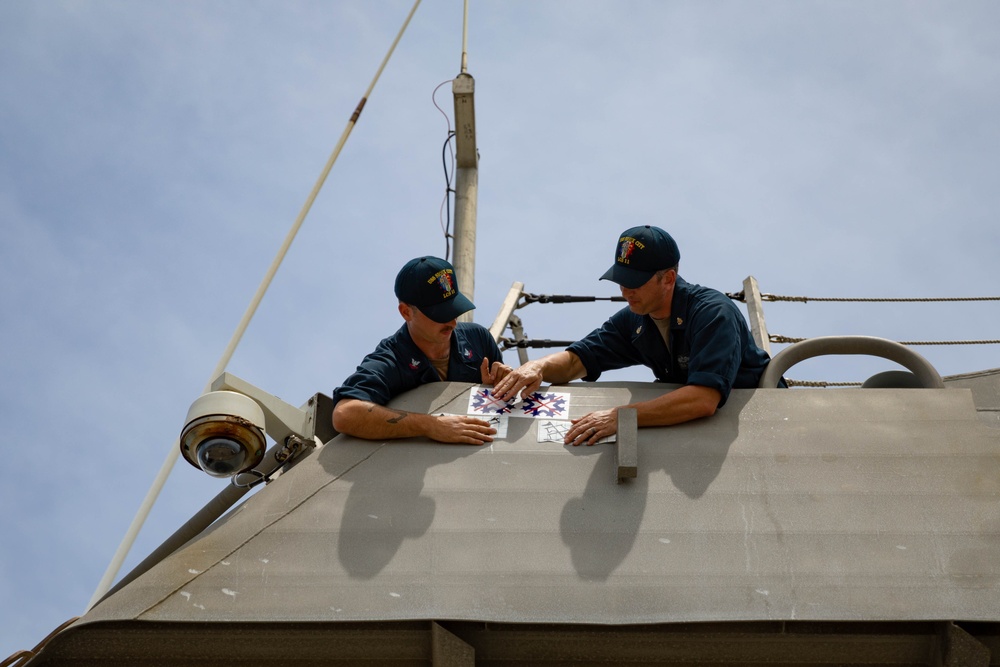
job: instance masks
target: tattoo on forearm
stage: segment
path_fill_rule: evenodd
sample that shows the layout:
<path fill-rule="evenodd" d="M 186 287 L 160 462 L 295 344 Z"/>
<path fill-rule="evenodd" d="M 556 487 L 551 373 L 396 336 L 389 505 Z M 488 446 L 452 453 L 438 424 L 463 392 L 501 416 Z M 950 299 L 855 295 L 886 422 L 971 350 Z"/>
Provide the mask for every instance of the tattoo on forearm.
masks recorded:
<path fill-rule="evenodd" d="M 397 424 L 407 416 L 407 413 L 401 412 L 397 412 L 394 417 L 387 420 L 387 423 L 392 424 Z"/>

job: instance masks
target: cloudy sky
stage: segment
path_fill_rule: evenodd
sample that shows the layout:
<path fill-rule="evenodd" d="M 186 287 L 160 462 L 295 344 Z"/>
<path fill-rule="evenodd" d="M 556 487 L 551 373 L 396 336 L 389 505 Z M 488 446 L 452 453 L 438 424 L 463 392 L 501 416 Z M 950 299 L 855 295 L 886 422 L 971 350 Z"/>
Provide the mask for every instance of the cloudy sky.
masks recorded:
<path fill-rule="evenodd" d="M 0 658 L 32 646 L 59 623 L 82 613 L 149 487 L 351 115 L 412 5 L 409 0 L 272 1 L 6 0 L 0 4 L 0 431 L 7 458 L 0 494 Z M 733 293 L 753 274 L 765 293 L 819 297 L 958 297 L 999 295 L 1000 5 L 992 1 L 696 1 L 472 0 L 468 68 L 475 78 L 480 171 L 476 320 L 489 325 L 513 280 L 535 294 L 615 295 L 615 287 L 596 278 L 611 264 L 618 232 L 637 224 L 660 224 L 678 239 L 683 277 Z M 391 285 L 397 269 L 414 255 L 446 253 L 440 214 L 446 184 L 441 158 L 450 122 L 434 105 L 434 89 L 460 72 L 462 1 L 423 1 L 230 364 L 228 371 L 297 406 L 317 392 L 330 393 L 376 343 L 399 326 Z M 1000 339 L 1000 305 L 980 304 L 766 304 L 770 332 L 790 337 L 863 333 L 903 341 Z M 124 566 L 129 570 L 223 486 L 180 461 Z M 532 306 L 519 312 L 530 338 L 574 339 L 583 335 L 616 308 L 599 304 Z M 998 346 L 916 347 L 944 376 L 1000 366 Z M 873 359 L 826 359 L 803 362 L 787 375 L 805 380 L 858 381 L 893 364 Z M 645 372 L 629 370 L 609 379 L 649 379 Z M 435 98 L 450 115 L 450 85 Z"/>

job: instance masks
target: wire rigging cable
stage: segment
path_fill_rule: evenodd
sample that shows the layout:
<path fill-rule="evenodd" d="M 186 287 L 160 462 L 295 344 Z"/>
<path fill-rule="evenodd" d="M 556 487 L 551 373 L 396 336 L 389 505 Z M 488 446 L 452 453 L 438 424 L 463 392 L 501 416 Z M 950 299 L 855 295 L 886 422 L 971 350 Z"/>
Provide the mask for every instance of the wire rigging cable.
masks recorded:
<path fill-rule="evenodd" d="M 852 297 L 848 298 L 783 296 L 768 294 L 761 294 L 762 300 L 775 302 L 782 301 L 804 303 L 808 301 L 827 302 L 914 302 L 918 303 L 937 302 L 961 302 L 1000 301 L 1000 297 L 939 297 L 917 298 L 880 298 Z M 522 292 L 517 308 L 521 308 L 533 303 L 554 304 L 604 301 L 625 302 L 624 297 L 608 297 L 537 294 Z M 568 346 L 571 341 L 560 341 L 545 339 L 534 340 L 526 338 L 515 339 L 501 338 L 501 348 L 505 350 L 512 348 L 536 348 Z M 907 346 L 988 345 L 1000 344 L 1000 339 L 981 339 L 976 340 L 926 341 L 896 341 Z M 791 344 L 807 340 L 807 337 L 791 337 L 775 334 L 768 334 L 768 341 L 778 344 Z M 855 386 L 861 383 L 839 383 L 794 381 L 795 386 Z M 746 302 L 745 291 L 724 294 L 731 299 L 742 302 Z"/>
<path fill-rule="evenodd" d="M 898 302 L 915 302 L 919 303 L 930 302 L 960 302 L 983 301 L 1000 301 L 1000 297 L 935 297 L 917 298 L 913 297 L 905 298 L 867 298 L 845 297 L 814 297 L 792 296 L 783 296 L 768 294 L 761 294 L 762 300 L 773 301 L 806 302 L 810 301 L 823 302 L 873 302 L 877 303 Z"/>
<path fill-rule="evenodd" d="M 951 341 L 896 341 L 903 345 L 912 346 L 956 345 L 983 345 L 1000 344 L 1000 339 L 991 339 L 987 340 L 973 340 Z M 789 337 L 780 335 L 770 334 L 768 337 L 770 342 L 781 344 L 791 344 L 807 340 L 807 338 L 799 337 Z"/>
<path fill-rule="evenodd" d="M 762 301 L 779 302 L 793 302 L 806 303 L 810 301 L 821 302 L 867 302 L 874 303 L 907 302 L 925 303 L 932 302 L 962 302 L 985 301 L 1000 301 L 1000 296 L 968 297 L 884 297 L 880 298 L 866 297 L 823 297 L 787 296 L 762 293 L 760 296 Z M 743 291 L 736 293 L 726 293 L 729 298 L 743 302 L 745 301 L 745 293 Z"/>
<path fill-rule="evenodd" d="M 959 302 L 1000 301 L 1000 296 L 966 297 L 892 297 L 884 298 L 862 297 L 822 297 L 786 296 L 763 293 L 760 296 L 763 301 L 805 303 L 810 301 L 821 302 L 872 302 L 876 303 L 891 302 L 913 302 L 917 303 L 940 302 Z M 521 294 L 526 303 L 555 303 L 586 302 L 599 300 L 626 301 L 623 297 L 572 296 L 566 295 L 539 295 L 527 293 Z M 725 295 L 730 299 L 742 302 L 746 301 L 745 291 L 738 292 L 726 292 Z"/>
<path fill-rule="evenodd" d="M 225 369 L 297 233 L 338 157 L 376 84 L 418 7 L 422 0 L 416 0 L 377 70 L 372 80 L 350 118 L 338 142 L 284 241 L 235 331 L 227 347 L 205 386 L 203 393 L 210 391 L 212 381 Z M 179 440 L 175 440 L 167 457 L 96 590 L 88 606 L 88 610 L 96 604 L 109 589 L 141 527 L 148 515 L 179 455 Z"/>

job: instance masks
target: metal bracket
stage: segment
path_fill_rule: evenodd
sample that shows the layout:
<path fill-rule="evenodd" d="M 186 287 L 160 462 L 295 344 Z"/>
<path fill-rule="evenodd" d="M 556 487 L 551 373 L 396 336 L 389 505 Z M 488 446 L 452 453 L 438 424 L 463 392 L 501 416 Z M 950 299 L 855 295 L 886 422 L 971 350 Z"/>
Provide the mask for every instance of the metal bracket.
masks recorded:
<path fill-rule="evenodd" d="M 435 667 L 475 667 L 475 649 L 470 645 L 446 629 L 436 622 L 431 621 L 431 664 Z"/>
<path fill-rule="evenodd" d="M 626 480 L 637 477 L 638 457 L 637 441 L 638 437 L 637 412 L 635 408 L 619 408 L 618 413 L 618 421 L 616 443 L 616 482 L 620 484 Z"/>
<path fill-rule="evenodd" d="M 991 650 L 976 638 L 958 626 L 954 622 L 944 621 L 940 626 L 936 649 L 932 664 L 938 667 L 988 667 L 991 663 Z"/>
<path fill-rule="evenodd" d="M 748 314 L 748 318 L 753 338 L 758 346 L 771 356 L 770 341 L 762 306 L 762 298 L 757 281 L 753 276 L 749 276 L 743 281 L 744 293 Z"/>

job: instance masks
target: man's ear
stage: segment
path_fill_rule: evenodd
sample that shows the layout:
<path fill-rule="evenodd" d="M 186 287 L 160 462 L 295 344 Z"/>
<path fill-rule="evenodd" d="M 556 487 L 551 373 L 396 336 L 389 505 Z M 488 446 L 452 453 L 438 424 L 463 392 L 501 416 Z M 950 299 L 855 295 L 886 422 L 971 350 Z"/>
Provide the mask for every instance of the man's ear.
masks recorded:
<path fill-rule="evenodd" d="M 664 280 L 665 284 L 672 288 L 675 285 L 678 274 L 676 269 L 669 269 L 664 276 Z"/>
<path fill-rule="evenodd" d="M 407 304 L 400 302 L 398 305 L 398 311 L 405 321 L 409 322 L 412 317 L 412 311 L 411 307 Z"/>

